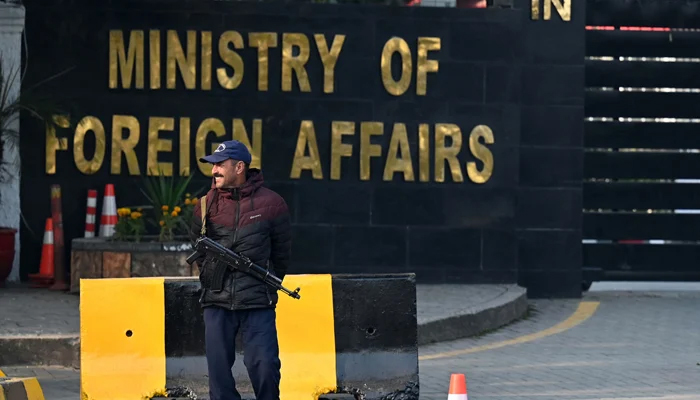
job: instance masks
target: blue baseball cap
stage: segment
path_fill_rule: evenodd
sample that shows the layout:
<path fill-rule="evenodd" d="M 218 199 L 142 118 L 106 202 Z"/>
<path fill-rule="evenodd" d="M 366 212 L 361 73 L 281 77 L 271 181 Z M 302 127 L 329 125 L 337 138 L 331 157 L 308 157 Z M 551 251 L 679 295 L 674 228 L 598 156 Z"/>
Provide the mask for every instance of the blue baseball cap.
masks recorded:
<path fill-rule="evenodd" d="M 252 157 L 247 147 L 239 141 L 233 140 L 227 141 L 220 144 L 214 152 L 210 155 L 200 158 L 200 162 L 216 163 L 231 159 L 242 161 L 250 165 Z"/>

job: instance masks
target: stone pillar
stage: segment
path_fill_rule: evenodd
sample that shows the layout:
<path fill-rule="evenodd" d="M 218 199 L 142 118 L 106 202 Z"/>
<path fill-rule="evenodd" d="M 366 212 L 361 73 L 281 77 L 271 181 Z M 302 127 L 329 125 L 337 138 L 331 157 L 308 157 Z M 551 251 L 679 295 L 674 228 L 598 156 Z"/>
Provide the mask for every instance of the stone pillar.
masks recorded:
<path fill-rule="evenodd" d="M 22 36 L 25 20 L 25 8 L 17 2 L 11 1 L 7 2 L 0 2 L 0 60 L 6 84 L 10 83 L 9 96 L 8 102 L 12 102 L 20 93 L 22 45 Z M 0 180 L 0 227 L 8 227 L 17 229 L 15 248 L 15 256 L 12 270 L 7 281 L 19 281 L 20 242 L 19 238 L 20 216 L 20 173 L 19 140 L 9 143 L 5 142 L 3 153 L 3 160 L 8 164 L 3 172 L 3 176 Z M 9 129 L 19 131 L 19 116 L 10 123 Z M 11 83 L 6 81 L 12 72 L 16 74 Z"/>

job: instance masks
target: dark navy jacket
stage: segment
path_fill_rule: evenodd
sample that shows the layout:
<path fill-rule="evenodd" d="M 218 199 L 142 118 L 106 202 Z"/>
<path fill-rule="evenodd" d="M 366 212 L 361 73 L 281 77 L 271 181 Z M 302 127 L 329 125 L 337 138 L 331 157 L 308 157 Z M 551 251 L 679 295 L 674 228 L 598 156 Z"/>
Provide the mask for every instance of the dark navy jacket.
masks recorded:
<path fill-rule="evenodd" d="M 287 272 L 291 254 L 291 232 L 290 215 L 286 202 L 279 194 L 263 186 L 264 182 L 262 172 L 257 169 L 250 169 L 246 183 L 239 189 L 217 189 L 213 183 L 206 196 L 206 236 L 231 249 L 246 256 L 260 266 L 269 268 L 278 278 L 283 279 Z M 226 273 L 224 290 L 217 293 L 204 288 L 200 299 L 202 307 L 217 306 L 232 310 L 268 307 L 275 307 L 279 298 L 276 290 L 253 277 L 238 271 L 231 271 Z M 195 206 L 190 235 L 193 241 L 200 236 L 201 224 L 201 201 Z M 200 264 L 200 280 L 204 281 L 202 274 L 212 273 L 210 266 Z"/>

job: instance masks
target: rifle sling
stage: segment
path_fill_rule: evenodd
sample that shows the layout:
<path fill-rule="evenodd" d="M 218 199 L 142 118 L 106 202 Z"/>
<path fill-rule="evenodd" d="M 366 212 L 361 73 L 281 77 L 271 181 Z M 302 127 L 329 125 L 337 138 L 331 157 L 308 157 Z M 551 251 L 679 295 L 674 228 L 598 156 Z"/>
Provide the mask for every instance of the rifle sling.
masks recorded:
<path fill-rule="evenodd" d="M 201 215 L 202 221 L 200 235 L 204 236 L 206 232 L 206 194 L 202 197 L 201 202 Z"/>

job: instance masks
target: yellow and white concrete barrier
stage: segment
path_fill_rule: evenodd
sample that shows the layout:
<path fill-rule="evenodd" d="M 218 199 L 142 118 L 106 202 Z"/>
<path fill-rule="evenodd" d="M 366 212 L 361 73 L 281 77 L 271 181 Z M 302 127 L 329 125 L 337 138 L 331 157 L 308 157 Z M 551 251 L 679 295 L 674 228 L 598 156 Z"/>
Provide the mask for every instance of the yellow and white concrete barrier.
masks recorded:
<path fill-rule="evenodd" d="M 418 398 L 418 363 L 415 274 L 348 275 L 286 275 L 284 286 L 301 288 L 301 299 L 293 299 L 281 293 L 276 311 L 281 364 L 281 400 L 317 400 L 320 394 L 336 392 L 361 392 L 368 398 L 381 397 L 394 392 L 412 392 Z M 208 385 L 202 312 L 199 303 L 199 281 L 193 277 L 155 277 L 145 278 L 82 279 L 80 283 L 81 353 L 81 385 L 82 399 L 138 400 L 162 397 L 168 388 L 188 388 L 200 397 L 208 395 Z M 241 356 L 237 357 L 233 370 L 240 393 L 253 393 Z M 237 340 L 237 352 L 244 350 Z"/>
<path fill-rule="evenodd" d="M 0 369 L 0 400 L 45 400 L 45 398 L 41 387 L 36 377 L 8 377 Z"/>

